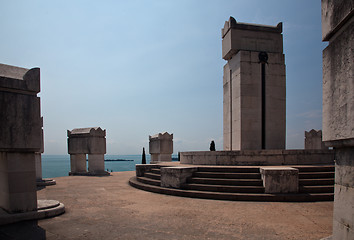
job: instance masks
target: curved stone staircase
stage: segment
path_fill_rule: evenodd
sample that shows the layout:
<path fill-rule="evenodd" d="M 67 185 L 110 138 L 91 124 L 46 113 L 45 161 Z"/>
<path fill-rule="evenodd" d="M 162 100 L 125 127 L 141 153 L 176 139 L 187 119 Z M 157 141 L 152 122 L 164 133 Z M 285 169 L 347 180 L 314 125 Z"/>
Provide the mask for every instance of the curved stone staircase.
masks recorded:
<path fill-rule="evenodd" d="M 134 187 L 144 190 L 157 193 L 179 196 L 210 199 L 244 201 L 333 201 L 334 195 L 334 165 L 327 165 L 325 166 L 290 166 L 299 169 L 299 193 L 273 194 L 264 193 L 263 180 L 262 182 L 259 166 L 255 167 L 222 167 L 208 166 L 198 167 L 198 171 L 194 172 L 192 177 L 188 178 L 186 183 L 179 189 L 160 187 L 161 180 L 160 166 L 153 167 L 150 172 L 145 172 L 143 177 L 132 177 L 128 183 Z"/>

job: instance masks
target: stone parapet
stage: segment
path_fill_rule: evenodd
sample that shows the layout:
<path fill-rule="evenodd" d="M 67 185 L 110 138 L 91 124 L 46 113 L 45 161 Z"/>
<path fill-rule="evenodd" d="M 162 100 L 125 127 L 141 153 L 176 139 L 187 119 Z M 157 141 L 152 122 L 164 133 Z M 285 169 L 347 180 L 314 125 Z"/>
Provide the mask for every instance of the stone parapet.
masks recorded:
<path fill-rule="evenodd" d="M 180 152 L 180 163 L 183 164 L 206 165 L 215 165 L 238 166 L 242 165 L 249 166 L 262 166 L 269 165 L 267 166 L 282 165 L 303 165 L 326 164 L 334 164 L 334 150 L 244 150 L 242 151 L 218 151 Z"/>

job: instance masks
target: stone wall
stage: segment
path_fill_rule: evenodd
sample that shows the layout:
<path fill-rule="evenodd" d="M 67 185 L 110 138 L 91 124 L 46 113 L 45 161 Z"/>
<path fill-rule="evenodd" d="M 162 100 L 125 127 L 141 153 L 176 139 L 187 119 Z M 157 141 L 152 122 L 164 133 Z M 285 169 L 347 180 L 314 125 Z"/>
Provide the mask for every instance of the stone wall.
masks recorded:
<path fill-rule="evenodd" d="M 354 69 L 354 51 L 353 47 L 354 43 L 354 1 L 348 0 L 322 0 L 322 33 L 323 41 L 329 41 L 328 45 L 323 51 L 323 139 L 326 145 L 335 149 L 335 157 L 336 161 L 335 174 L 335 191 L 333 221 L 333 239 L 338 240 L 345 240 L 354 239 L 354 142 Z"/>
<path fill-rule="evenodd" d="M 180 152 L 180 163 L 183 164 L 206 165 L 228 165 L 232 166 L 245 165 L 257 165 L 261 166 L 280 165 L 302 165 L 325 164 L 334 164 L 334 150 L 244 150 L 242 151 L 218 151 Z"/>

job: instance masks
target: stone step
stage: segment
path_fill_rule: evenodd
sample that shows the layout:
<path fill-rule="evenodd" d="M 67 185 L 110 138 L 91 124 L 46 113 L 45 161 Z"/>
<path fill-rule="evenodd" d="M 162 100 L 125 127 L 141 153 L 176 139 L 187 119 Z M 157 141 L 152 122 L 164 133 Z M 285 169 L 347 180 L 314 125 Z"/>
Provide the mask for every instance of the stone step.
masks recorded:
<path fill-rule="evenodd" d="M 334 194 L 330 193 L 310 193 L 288 194 L 276 194 L 254 193 L 236 193 L 214 192 L 204 191 L 188 190 L 168 188 L 161 187 L 159 186 L 146 184 L 138 181 L 136 177 L 132 177 L 129 181 L 130 185 L 139 189 L 140 189 L 156 193 L 186 197 L 221 200 L 242 201 L 297 201 L 301 202 L 305 201 L 333 201 Z"/>
<path fill-rule="evenodd" d="M 145 172 L 144 175 L 144 177 L 153 179 L 158 180 L 162 179 L 161 178 L 161 175 L 159 174 L 154 173 L 150 172 Z"/>
<path fill-rule="evenodd" d="M 335 169 L 334 165 L 329 165 L 325 166 L 297 166 L 293 167 L 299 169 L 299 172 L 334 172 L 335 170 Z"/>
<path fill-rule="evenodd" d="M 221 172 L 201 172 L 200 171 L 193 173 L 194 178 L 195 177 L 204 178 L 214 178 L 233 179 L 261 179 L 261 177 L 260 173 L 239 173 Z"/>
<path fill-rule="evenodd" d="M 259 173 L 259 167 L 252 167 L 254 168 L 248 167 L 222 167 L 212 166 L 208 167 L 206 166 L 204 167 L 198 167 L 198 172 L 218 172 L 237 173 Z"/>
<path fill-rule="evenodd" d="M 242 186 L 263 186 L 263 181 L 260 179 L 230 179 L 210 178 L 201 178 L 193 177 L 187 179 L 187 183 L 205 184 L 212 185 L 223 185 Z"/>
<path fill-rule="evenodd" d="M 157 168 L 153 168 L 155 169 L 151 169 L 151 173 L 160 174 L 161 174 L 161 170 Z"/>
<path fill-rule="evenodd" d="M 161 181 L 149 178 L 143 177 L 137 177 L 137 180 L 142 183 L 150 185 L 159 186 L 161 186 Z"/>
<path fill-rule="evenodd" d="M 334 178 L 335 175 L 334 172 L 299 172 L 299 179 L 311 179 L 328 178 Z"/>
<path fill-rule="evenodd" d="M 311 186 L 328 185 L 334 185 L 334 180 L 333 178 L 330 178 L 326 179 L 299 179 L 299 186 Z"/>
<path fill-rule="evenodd" d="M 299 186 L 299 192 L 302 193 L 334 193 L 334 186 L 332 185 L 324 185 L 322 186 Z"/>
<path fill-rule="evenodd" d="M 219 185 L 215 185 L 197 184 L 186 184 L 182 186 L 182 189 L 191 190 L 207 191 L 214 192 L 220 192 L 239 193 L 264 193 L 264 187 L 260 186 L 237 186 Z"/>

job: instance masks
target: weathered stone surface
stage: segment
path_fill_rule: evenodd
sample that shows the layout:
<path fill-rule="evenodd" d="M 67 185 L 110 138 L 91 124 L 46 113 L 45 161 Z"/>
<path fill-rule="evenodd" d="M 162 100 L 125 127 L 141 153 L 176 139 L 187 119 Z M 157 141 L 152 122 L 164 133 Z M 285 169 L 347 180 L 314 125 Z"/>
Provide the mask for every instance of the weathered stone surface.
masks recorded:
<path fill-rule="evenodd" d="M 348 21 L 352 14 L 354 7 L 354 1 L 350 0 L 321 0 L 322 23 L 322 35 L 323 41 L 329 41 L 333 37 L 335 33 L 339 31 L 344 23 Z"/>
<path fill-rule="evenodd" d="M 354 21 L 350 21 L 352 23 L 348 26 L 346 31 L 344 31 L 331 42 L 323 51 L 323 141 L 331 141 L 347 139 L 354 139 L 354 67 L 354 51 L 353 47 L 354 37 Z"/>
<path fill-rule="evenodd" d="M 163 132 L 165 133 L 159 133 L 155 135 L 151 136 L 149 136 L 149 152 L 151 155 L 151 161 L 152 163 L 156 162 L 167 161 L 172 161 L 172 157 L 171 155 L 173 152 L 173 134 L 169 134 L 168 132 Z"/>
<path fill-rule="evenodd" d="M 330 0 L 322 0 L 322 35 L 324 41 L 329 41 L 329 45 L 323 50 L 323 139 L 326 145 L 335 148 L 336 156 L 335 191 L 333 221 L 333 240 L 341 240 L 354 239 L 354 151 L 354 60 L 354 52 L 353 48 L 354 36 L 354 1 L 350 1 L 340 0 L 336 1 Z"/>
<path fill-rule="evenodd" d="M 263 181 L 263 185 L 265 189 L 265 193 L 297 193 L 298 191 L 298 187 L 299 179 L 298 174 L 299 170 L 294 168 L 288 167 L 261 167 L 260 170 L 261 176 Z"/>
<path fill-rule="evenodd" d="M 182 185 L 186 183 L 187 179 L 193 175 L 193 173 L 197 171 L 197 167 L 161 167 L 161 185 L 162 187 L 181 188 Z"/>
<path fill-rule="evenodd" d="M 336 150 L 335 185 L 334 213 L 333 214 L 333 239 L 353 239 L 354 235 L 354 195 L 354 148 L 340 148 Z"/>

